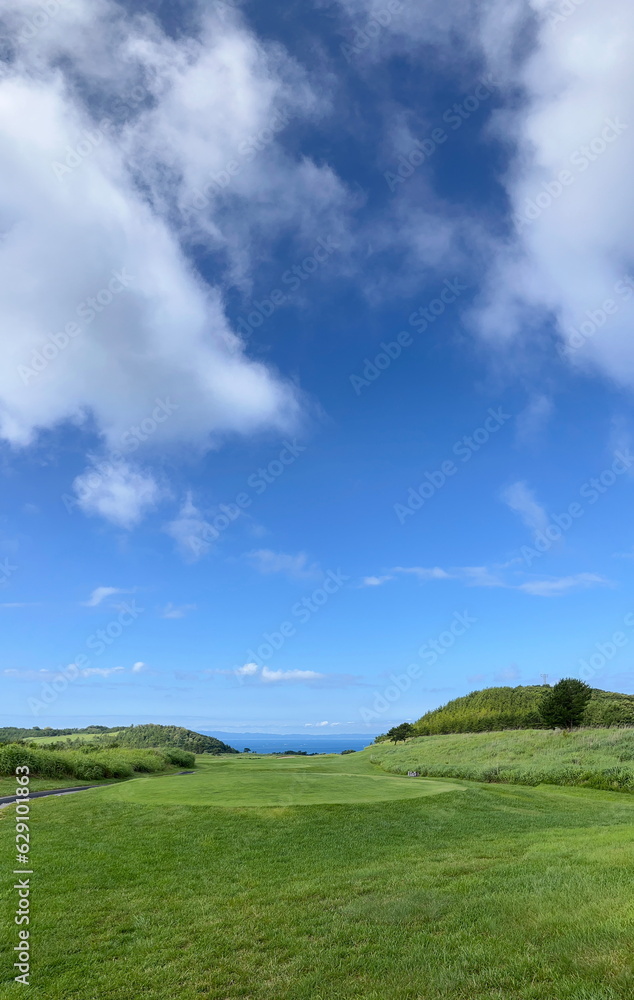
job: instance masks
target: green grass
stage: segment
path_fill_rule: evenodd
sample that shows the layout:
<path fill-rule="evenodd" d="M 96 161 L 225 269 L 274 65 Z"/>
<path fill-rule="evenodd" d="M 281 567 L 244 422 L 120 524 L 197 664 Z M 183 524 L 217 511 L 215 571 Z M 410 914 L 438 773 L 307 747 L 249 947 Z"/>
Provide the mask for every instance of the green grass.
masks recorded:
<path fill-rule="evenodd" d="M 634 993 L 631 953 L 634 800 L 629 796 L 586 789 L 458 783 L 460 792 L 345 804 L 234 808 L 226 802 L 231 786 L 255 788 L 255 798 L 278 794 L 280 778 L 288 780 L 289 798 L 299 800 L 305 779 L 331 780 L 334 792 L 345 781 L 375 776 L 397 788 L 403 783 L 370 764 L 370 750 L 351 756 L 269 761 L 244 757 L 199 760 L 210 792 L 196 791 L 197 806 L 174 801 L 194 776 L 158 777 L 31 803 L 32 856 L 34 869 L 32 994 L 43 1000 L 328 1000 L 630 1000 Z M 20 997 L 22 988 L 11 981 L 14 894 L 6 877 L 1 888 L 5 919 L 0 922 L 3 956 L 1 997 Z M 11 870 L 14 808 L 0 810 L 0 838 L 6 871 Z M 143 787 L 162 789 L 169 785 L 173 801 L 139 801 Z M 124 802 L 119 793 L 136 788 L 135 796 Z M 408 787 L 437 784 L 410 779 Z M 223 806 L 209 805 L 215 791 Z"/>
<path fill-rule="evenodd" d="M 398 745 L 382 743 L 372 747 L 369 752 L 373 761 L 392 773 L 405 773 L 409 770 L 416 770 L 427 776 L 534 785 L 541 783 L 582 786 L 608 790 L 634 792 L 634 728 L 618 729 L 590 729 L 573 731 L 521 730 L 490 733 L 469 733 L 415 738 Z"/>
<path fill-rule="evenodd" d="M 89 742 L 100 742 L 96 738 L 105 734 L 96 733 L 73 733 L 69 735 L 30 737 L 27 740 L 28 743 L 44 744 L 63 743 L 70 740 L 74 741 Z M 104 735 L 111 737 L 115 737 L 119 731 L 112 731 Z"/>
<path fill-rule="evenodd" d="M 456 783 L 408 779 L 370 770 L 366 760 L 361 768 L 358 762 L 348 764 L 348 757 L 326 756 L 313 763 L 297 763 L 297 759 L 262 757 L 257 760 L 245 760 L 244 766 L 236 767 L 230 757 L 215 760 L 199 756 L 197 773 L 180 777 L 142 779 L 109 789 L 108 801 L 155 805 L 193 805 L 223 807 L 254 807 L 366 803 L 414 798 L 461 790 L 461 786 Z"/>

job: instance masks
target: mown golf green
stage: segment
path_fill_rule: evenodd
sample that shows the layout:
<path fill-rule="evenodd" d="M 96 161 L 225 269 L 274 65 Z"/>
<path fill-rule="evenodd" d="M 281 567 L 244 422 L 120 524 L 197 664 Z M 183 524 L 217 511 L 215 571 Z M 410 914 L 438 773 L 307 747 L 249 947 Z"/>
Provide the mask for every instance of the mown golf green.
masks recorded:
<path fill-rule="evenodd" d="M 262 757 L 258 759 L 241 758 L 241 765 L 236 765 L 230 757 L 199 759 L 197 773 L 157 778 L 144 778 L 112 786 L 107 800 L 152 805 L 202 805 L 224 807 L 295 806 L 317 804 L 352 804 L 415 798 L 462 790 L 459 783 L 446 781 L 414 780 L 404 777 L 396 777 L 369 766 L 367 760 L 350 761 L 350 756 L 328 756 L 306 762 L 301 758 Z"/>
<path fill-rule="evenodd" d="M 632 954 L 634 843 L 634 799 L 627 793 L 578 788 L 512 786 L 400 778 L 382 773 L 365 752 L 355 755 L 293 759 L 231 758 L 203 759 L 201 774 L 143 778 L 63 797 L 34 800 L 31 805 L 33 877 L 32 994 L 43 1000 L 234 1000 L 629 1000 L 634 994 Z M 5 861 L 2 996 L 20 997 L 24 988 L 12 982 L 11 953 L 14 942 L 12 879 L 14 808 L 0 809 L 0 833 Z M 302 790 L 369 796 L 368 778 L 375 789 L 436 786 L 443 794 L 420 794 L 341 803 L 311 804 Z M 286 801 L 275 806 L 261 803 L 278 796 L 286 781 Z M 249 807 L 230 805 L 231 795 L 249 798 Z"/>

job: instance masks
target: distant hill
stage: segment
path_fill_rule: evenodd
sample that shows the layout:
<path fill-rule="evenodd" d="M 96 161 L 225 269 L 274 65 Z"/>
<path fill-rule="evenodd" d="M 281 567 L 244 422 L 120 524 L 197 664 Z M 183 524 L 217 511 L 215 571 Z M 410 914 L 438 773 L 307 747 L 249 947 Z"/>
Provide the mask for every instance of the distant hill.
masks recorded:
<path fill-rule="evenodd" d="M 111 736 L 102 736 L 99 741 L 106 744 L 116 743 L 121 746 L 142 748 L 157 747 L 176 747 L 190 751 L 197 754 L 208 754 L 239 753 L 234 748 L 214 737 L 204 735 L 182 727 L 148 724 L 121 729 Z"/>
<path fill-rule="evenodd" d="M 68 736 L 74 736 L 86 734 L 97 735 L 117 730 L 121 727 L 109 727 L 97 725 L 92 725 L 84 728 L 79 728 L 25 727 L 0 727 L 0 743 L 26 739 L 38 739 Z"/>
<path fill-rule="evenodd" d="M 539 713 L 539 704 L 544 694 L 550 687 L 543 685 L 487 688 L 453 700 L 441 707 L 425 714 L 413 725 L 417 735 L 427 735 L 539 728 L 543 726 Z M 586 709 L 582 722 L 582 726 L 603 727 L 623 725 L 634 725 L 634 696 L 593 689 L 592 697 Z"/>
<path fill-rule="evenodd" d="M 59 729 L 34 727 L 30 728 L 8 727 L 0 728 L 0 743 L 7 743 L 19 740 L 37 740 L 40 746 L 48 741 L 71 746 L 78 745 L 77 741 L 85 742 L 90 741 L 100 745 L 143 748 L 176 747 L 198 754 L 238 753 L 239 751 L 219 739 L 192 731 L 182 727 L 148 724 L 121 728 L 122 727 L 89 726 L 82 729 L 73 728 Z"/>

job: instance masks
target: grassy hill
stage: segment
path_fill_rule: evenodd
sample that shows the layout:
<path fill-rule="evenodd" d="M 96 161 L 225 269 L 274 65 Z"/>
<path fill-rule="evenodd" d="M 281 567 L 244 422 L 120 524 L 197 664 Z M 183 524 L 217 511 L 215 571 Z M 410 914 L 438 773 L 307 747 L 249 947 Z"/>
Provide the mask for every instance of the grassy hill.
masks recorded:
<path fill-rule="evenodd" d="M 455 699 L 440 707 L 423 715 L 414 725 L 416 732 L 421 735 L 495 731 L 510 729 L 534 729 L 542 726 L 539 710 L 539 704 L 543 696 L 551 688 L 537 684 L 536 686 L 496 687 L 475 691 L 466 696 Z M 581 725 L 602 727 L 634 725 L 634 696 L 593 689 L 591 699 L 585 711 Z"/>
<path fill-rule="evenodd" d="M 634 729 L 580 729 L 574 732 L 547 730 L 534 730 L 487 733 L 470 733 L 414 738 L 396 746 L 384 742 L 369 749 L 372 762 L 395 774 L 417 771 L 422 775 L 443 778 L 460 778 L 483 782 L 496 782 L 529 785 L 547 784 L 584 786 L 599 789 L 634 792 Z"/>
<path fill-rule="evenodd" d="M 155 747 L 171 747 L 183 749 L 195 754 L 210 754 L 239 753 L 235 749 L 218 739 L 195 732 L 182 727 L 147 724 L 121 729 L 115 734 L 100 737 L 100 742 L 110 746 L 114 743 L 122 747 L 148 748 Z"/>
<path fill-rule="evenodd" d="M 183 749 L 195 754 L 212 754 L 239 753 L 235 749 L 222 741 L 181 727 L 148 724 L 136 726 L 109 729 L 105 727 L 91 726 L 84 729 L 65 729 L 61 730 L 45 729 L 22 729 L 15 727 L 0 728 L 0 743 L 12 743 L 18 740 L 25 740 L 41 745 L 74 748 L 84 743 L 92 743 L 97 747 L 158 748 L 169 747 Z"/>

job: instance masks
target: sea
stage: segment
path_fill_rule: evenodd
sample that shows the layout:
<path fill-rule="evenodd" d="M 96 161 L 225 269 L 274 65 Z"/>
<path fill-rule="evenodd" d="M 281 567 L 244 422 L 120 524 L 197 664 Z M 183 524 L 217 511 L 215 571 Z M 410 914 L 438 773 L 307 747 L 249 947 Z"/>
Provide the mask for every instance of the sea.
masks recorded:
<path fill-rule="evenodd" d="M 374 735 L 345 734 L 322 736 L 308 736 L 304 734 L 286 734 L 282 735 L 257 733 L 232 733 L 217 731 L 209 731 L 200 729 L 201 733 L 218 738 L 241 752 L 247 747 L 257 753 L 268 754 L 292 750 L 310 753 L 340 753 L 345 749 L 361 750 L 373 743 Z"/>

